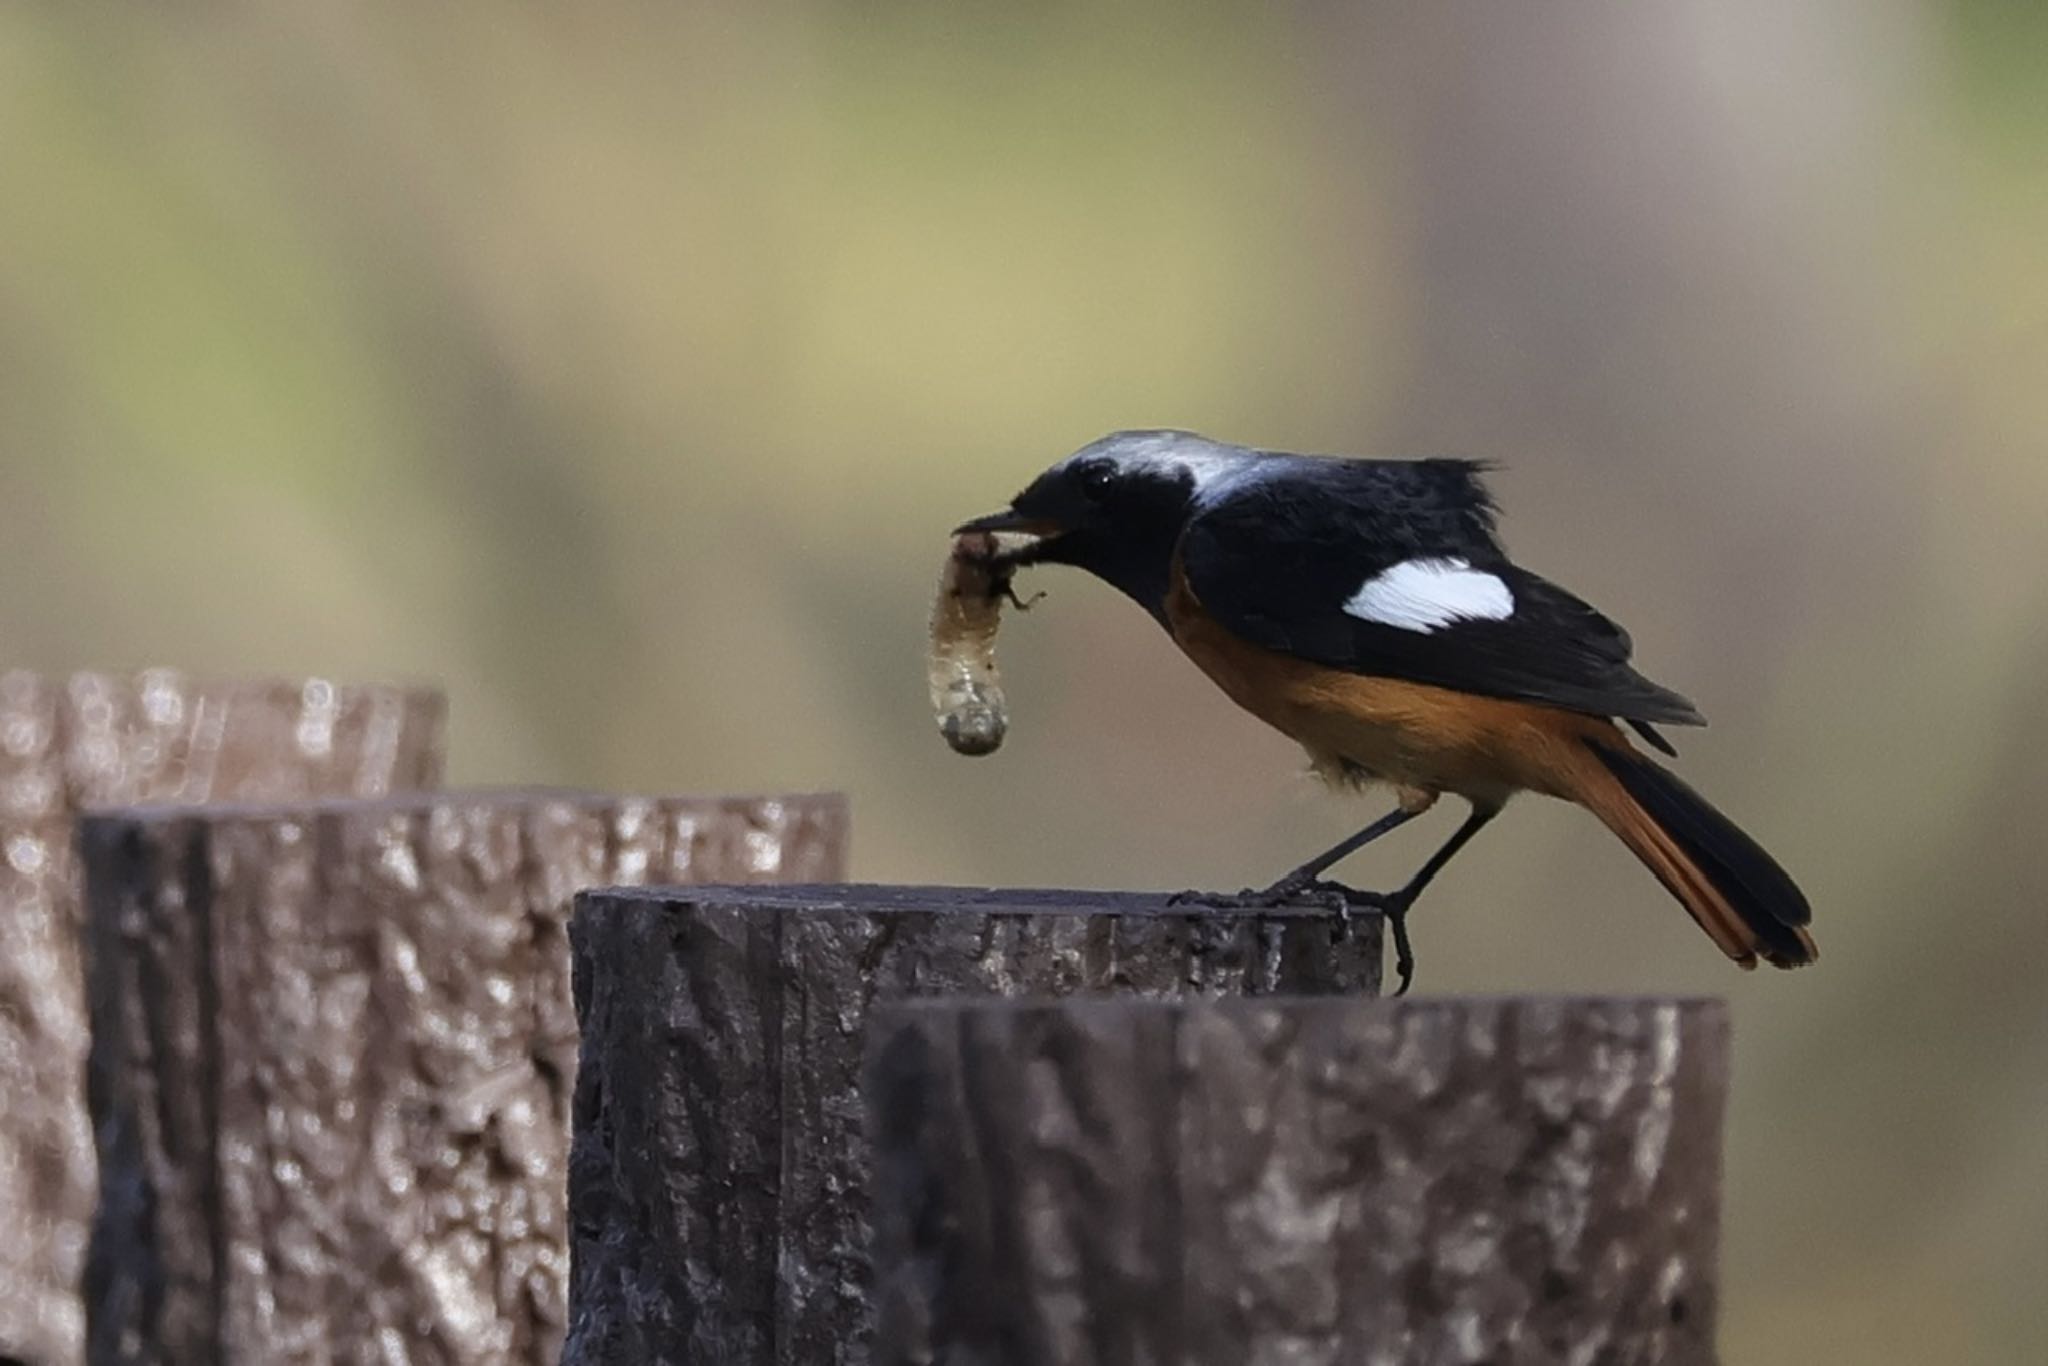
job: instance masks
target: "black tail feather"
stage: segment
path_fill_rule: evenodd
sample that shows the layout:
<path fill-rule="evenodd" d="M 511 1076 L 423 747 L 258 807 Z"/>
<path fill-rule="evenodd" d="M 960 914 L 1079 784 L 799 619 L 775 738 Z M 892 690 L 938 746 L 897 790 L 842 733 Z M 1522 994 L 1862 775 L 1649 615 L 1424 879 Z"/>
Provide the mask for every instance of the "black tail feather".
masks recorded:
<path fill-rule="evenodd" d="M 1777 956 L 1793 962 L 1809 962 L 1813 956 L 1810 938 L 1799 930 L 1812 920 L 1809 902 L 1788 874 L 1760 845 L 1673 773 L 1634 750 L 1588 740 L 1588 745 L 1629 795 L 1684 852 L 1761 941 Z"/>
<path fill-rule="evenodd" d="M 1668 757 L 1677 757 L 1677 751 L 1670 741 L 1659 732 L 1648 722 L 1627 717 L 1627 724 L 1647 743 Z"/>

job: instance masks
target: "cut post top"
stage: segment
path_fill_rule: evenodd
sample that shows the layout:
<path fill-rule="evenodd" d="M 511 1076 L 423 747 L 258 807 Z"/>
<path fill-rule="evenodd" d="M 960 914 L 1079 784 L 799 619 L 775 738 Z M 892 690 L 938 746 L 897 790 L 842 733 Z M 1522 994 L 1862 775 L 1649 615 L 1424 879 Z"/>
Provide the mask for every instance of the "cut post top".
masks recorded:
<path fill-rule="evenodd" d="M 428 810 L 504 811 L 551 805 L 573 810 L 611 811 L 637 803 L 668 807 L 701 805 L 707 808 L 755 808 L 778 804 L 807 813 L 843 815 L 848 799 L 838 792 L 707 794 L 617 794 L 576 787 L 523 786 L 426 790 L 370 797 L 307 796 L 288 799 L 191 802 L 151 801 L 96 807 L 83 815 L 85 822 L 165 822 L 201 816 L 211 819 L 242 820 L 288 819 L 313 815 L 402 814 Z"/>
<path fill-rule="evenodd" d="M 1212 913 L 1238 917 L 1335 919 L 1345 914 L 1328 895 L 1305 895 L 1270 907 L 1220 906 L 1175 892 L 1060 888 L 1016 888 L 848 883 L 815 884 L 650 886 L 593 888 L 580 893 L 578 901 L 591 905 L 656 907 L 681 904 L 700 909 L 738 909 L 875 914 L 904 913 L 1015 915 L 1197 916 Z M 1377 918 L 1378 911 L 1352 908 L 1351 918 Z"/>

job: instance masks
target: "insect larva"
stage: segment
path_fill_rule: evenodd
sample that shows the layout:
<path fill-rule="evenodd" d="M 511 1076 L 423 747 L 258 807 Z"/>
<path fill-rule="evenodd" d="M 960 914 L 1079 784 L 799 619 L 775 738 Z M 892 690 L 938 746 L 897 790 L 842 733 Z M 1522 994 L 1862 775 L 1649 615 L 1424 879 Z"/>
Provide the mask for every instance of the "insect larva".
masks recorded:
<path fill-rule="evenodd" d="M 1010 593 L 1011 569 L 998 560 L 996 536 L 986 533 L 966 533 L 953 540 L 932 613 L 928 677 L 932 703 L 942 735 L 954 751 L 969 756 L 988 755 L 1000 747 L 1007 729 L 1008 716 L 993 651 L 1002 602 Z"/>

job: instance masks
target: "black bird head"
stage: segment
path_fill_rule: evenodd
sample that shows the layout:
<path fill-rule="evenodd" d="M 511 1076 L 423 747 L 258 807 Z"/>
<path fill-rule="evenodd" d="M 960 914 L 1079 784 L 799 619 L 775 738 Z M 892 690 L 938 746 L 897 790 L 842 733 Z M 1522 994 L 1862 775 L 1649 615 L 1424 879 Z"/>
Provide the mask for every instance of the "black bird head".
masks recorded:
<path fill-rule="evenodd" d="M 1261 453 L 1178 430 L 1144 430 L 1114 433 L 1088 445 L 1042 473 L 1001 512 L 964 524 L 955 531 L 1019 532 L 1036 536 L 1035 542 L 1005 557 L 1014 564 L 1063 563 L 1082 568 L 1120 589 L 1162 620 L 1174 545 L 1195 507 L 1264 459 Z"/>

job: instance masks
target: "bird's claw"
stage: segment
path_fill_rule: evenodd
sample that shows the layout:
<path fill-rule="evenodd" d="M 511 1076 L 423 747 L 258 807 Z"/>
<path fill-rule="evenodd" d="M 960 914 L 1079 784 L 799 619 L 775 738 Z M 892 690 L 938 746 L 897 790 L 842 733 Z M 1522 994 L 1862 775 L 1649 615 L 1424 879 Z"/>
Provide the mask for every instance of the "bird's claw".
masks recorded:
<path fill-rule="evenodd" d="M 1406 995 L 1411 987 L 1416 964 L 1407 928 L 1407 915 L 1413 899 L 1405 894 L 1381 894 L 1376 898 L 1380 913 L 1392 936 L 1395 953 L 1395 970 L 1399 984 L 1393 994 L 1397 998 Z"/>
<path fill-rule="evenodd" d="M 1369 891 L 1320 878 L 1287 878 L 1261 889 L 1245 888 L 1234 894 L 1189 889 L 1170 894 L 1167 905 L 1200 905 L 1224 909 L 1271 909 L 1316 897 L 1348 921 L 1362 912 L 1378 912 L 1391 935 L 1394 951 L 1394 968 L 1398 984 L 1392 996 L 1406 996 L 1413 982 L 1416 963 L 1406 923 L 1413 896 L 1403 892 L 1388 893 Z"/>
<path fill-rule="evenodd" d="M 1235 899 L 1247 905 L 1275 907 L 1311 897 L 1325 899 L 1340 898 L 1347 904 L 1358 898 L 1373 896 L 1336 882 L 1312 877 L 1289 876 L 1262 889 L 1244 888 Z"/>
<path fill-rule="evenodd" d="M 1265 893 L 1254 889 L 1246 888 L 1234 893 L 1210 890 L 1190 889 L 1174 892 L 1166 898 L 1168 906 L 1192 905 L 1225 910 L 1266 909 L 1293 898 L 1268 899 Z"/>
<path fill-rule="evenodd" d="M 1170 894 L 1167 899 L 1168 905 L 1199 905 L 1223 909 L 1250 910 L 1273 909 L 1314 899 L 1340 911 L 1359 904 L 1376 904 L 1377 895 L 1319 879 L 1284 879 L 1265 888 L 1242 888 L 1235 893 L 1195 890 L 1184 890 Z"/>
<path fill-rule="evenodd" d="M 1391 936 L 1394 950 L 1394 968 L 1398 983 L 1393 995 L 1398 998 L 1407 994 L 1413 982 L 1416 962 L 1407 926 L 1407 916 L 1414 899 L 1413 894 L 1405 891 L 1379 892 L 1357 889 L 1339 883 L 1316 880 L 1306 884 L 1297 895 L 1312 892 L 1334 897 L 1334 908 L 1348 921 L 1360 913 L 1373 912 L 1378 913 Z"/>

